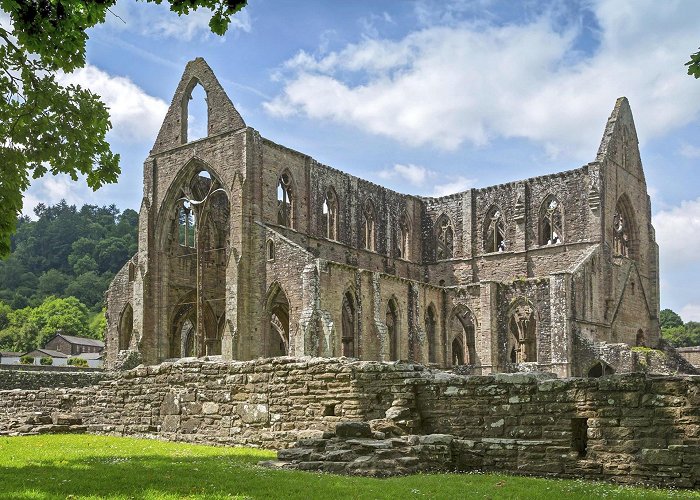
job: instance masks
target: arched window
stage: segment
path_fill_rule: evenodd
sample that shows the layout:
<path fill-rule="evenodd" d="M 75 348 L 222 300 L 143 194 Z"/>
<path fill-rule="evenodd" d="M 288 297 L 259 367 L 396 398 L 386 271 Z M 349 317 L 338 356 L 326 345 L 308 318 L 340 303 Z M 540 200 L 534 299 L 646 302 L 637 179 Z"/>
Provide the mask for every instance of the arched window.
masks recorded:
<path fill-rule="evenodd" d="M 375 236 L 375 213 L 374 206 L 370 200 L 366 200 L 363 208 L 364 242 L 364 249 L 371 251 L 376 251 Z"/>
<path fill-rule="evenodd" d="M 386 313 L 386 322 L 389 345 L 389 360 L 399 360 L 399 325 L 398 306 L 395 299 L 391 298 L 388 303 Z"/>
<path fill-rule="evenodd" d="M 605 375 L 610 375 L 615 373 L 614 369 L 605 363 L 601 361 L 597 361 L 589 370 L 587 374 L 587 378 L 597 378 L 601 377 Z"/>
<path fill-rule="evenodd" d="M 291 174 L 287 171 L 283 172 L 278 181 L 277 188 L 277 224 L 292 228 L 294 220 L 294 204 L 292 180 Z"/>
<path fill-rule="evenodd" d="M 436 256 L 438 260 L 453 258 L 454 240 L 454 233 L 450 219 L 445 214 L 439 218 L 436 226 L 437 236 L 436 240 L 437 242 L 437 249 Z"/>
<path fill-rule="evenodd" d="M 427 310 L 425 318 L 425 328 L 428 345 L 428 363 L 437 363 L 437 352 L 438 348 L 436 330 L 436 315 L 434 305 L 430 304 Z"/>
<path fill-rule="evenodd" d="M 539 245 L 551 245 L 561 243 L 563 239 L 563 231 L 561 206 L 558 201 L 554 196 L 550 195 L 544 201 L 540 210 L 540 232 Z"/>
<path fill-rule="evenodd" d="M 268 299 L 268 311 L 270 322 L 267 333 L 268 337 L 265 342 L 266 348 L 266 356 L 283 356 L 288 354 L 289 350 L 289 303 L 286 295 L 282 289 L 274 284 Z"/>
<path fill-rule="evenodd" d="M 622 195 L 617 202 L 615 212 L 613 216 L 613 255 L 634 258 L 634 243 L 635 229 L 632 212 L 629 201 L 626 195 Z"/>
<path fill-rule="evenodd" d="M 188 85 L 186 90 L 183 95 L 183 99 L 181 103 L 181 140 L 182 144 L 206 137 L 208 136 L 209 120 L 209 114 L 207 93 L 201 84 L 197 79 L 193 79 Z"/>
<path fill-rule="evenodd" d="M 130 344 L 133 330 L 133 310 L 131 305 L 127 304 L 121 314 L 118 328 L 119 338 L 119 349 L 121 350 L 128 349 Z"/>
<path fill-rule="evenodd" d="M 410 237 L 410 222 L 407 213 L 403 211 L 399 219 L 399 225 L 398 238 L 396 252 L 398 257 L 407 260 L 409 259 Z"/>
<path fill-rule="evenodd" d="M 504 251 L 506 246 L 505 236 L 506 234 L 506 229 L 505 220 L 501 211 L 493 206 L 487 213 L 484 223 L 484 249 L 485 253 L 500 252 Z"/>
<path fill-rule="evenodd" d="M 449 318 L 447 326 L 448 332 L 448 339 L 452 339 L 451 345 L 453 349 L 451 356 L 452 364 L 465 364 L 474 365 L 478 364 L 476 353 L 475 330 L 475 326 L 473 316 L 470 310 L 464 304 L 459 304 L 453 308 Z M 460 348 L 459 354 L 454 351 L 455 343 L 456 339 Z M 459 363 L 455 363 L 455 359 L 459 359 Z"/>
<path fill-rule="evenodd" d="M 533 307 L 528 303 L 522 303 L 515 308 L 511 314 L 509 324 L 508 360 L 513 363 L 537 362 L 536 323 Z"/>
<path fill-rule="evenodd" d="M 464 348 L 462 343 L 459 338 L 454 338 L 451 345 L 452 353 L 452 366 L 464 365 Z"/>
<path fill-rule="evenodd" d="M 358 342 L 357 333 L 357 323 L 355 303 L 352 293 L 349 291 L 344 294 L 342 306 L 342 350 L 343 356 L 350 357 L 357 357 Z"/>
<path fill-rule="evenodd" d="M 178 214 L 177 218 L 178 224 L 178 240 L 180 245 L 185 247 L 194 248 L 196 245 L 196 218 L 189 201 L 182 201 L 178 207 Z"/>
<path fill-rule="evenodd" d="M 274 261 L 275 257 L 275 248 L 274 241 L 270 239 L 270 240 L 267 241 L 267 259 L 270 261 Z"/>
<path fill-rule="evenodd" d="M 332 240 L 337 240 L 338 214 L 338 202 L 337 197 L 333 189 L 331 187 L 326 193 L 322 207 L 323 217 L 322 217 L 325 230 L 325 237 Z"/>

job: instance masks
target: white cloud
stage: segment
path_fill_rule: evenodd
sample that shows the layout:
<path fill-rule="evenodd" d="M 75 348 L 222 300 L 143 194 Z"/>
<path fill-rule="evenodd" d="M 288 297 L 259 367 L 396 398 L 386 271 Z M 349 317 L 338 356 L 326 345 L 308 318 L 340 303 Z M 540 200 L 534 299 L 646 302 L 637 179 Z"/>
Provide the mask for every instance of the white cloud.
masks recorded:
<path fill-rule="evenodd" d="M 680 155 L 686 158 L 691 159 L 696 159 L 700 158 L 700 147 L 694 146 L 686 143 L 681 146 L 679 151 Z"/>
<path fill-rule="evenodd" d="M 678 206 L 659 212 L 653 219 L 653 224 L 656 229 L 656 239 L 660 249 L 661 269 L 668 270 L 687 268 L 700 263 L 700 222 L 700 198 L 690 201 L 684 201 Z"/>
<path fill-rule="evenodd" d="M 418 186 L 423 185 L 427 178 L 434 175 L 435 173 L 421 166 L 410 164 L 405 165 L 399 164 L 395 164 L 393 167 L 385 169 L 379 172 L 379 177 L 386 180 L 395 180 L 405 181 L 413 185 Z"/>
<path fill-rule="evenodd" d="M 687 304 L 681 308 L 680 315 L 684 322 L 691 321 L 700 321 L 700 304 Z"/>
<path fill-rule="evenodd" d="M 94 66 L 88 64 L 72 73 L 59 75 L 59 80 L 62 85 L 77 84 L 89 89 L 100 96 L 109 109 L 110 117 L 113 128 L 111 132 L 115 138 L 128 142 L 140 142 L 153 140 L 159 129 L 168 107 L 164 101 L 149 95 L 143 90 L 127 78 L 108 74 Z"/>
<path fill-rule="evenodd" d="M 74 204 L 80 206 L 85 203 L 103 203 L 97 194 L 88 188 L 82 175 L 77 181 L 73 181 L 68 175 L 62 174 L 54 176 L 48 175 L 36 180 L 32 181 L 30 188 L 23 195 L 23 215 L 34 218 L 33 210 L 39 203 L 43 203 L 47 205 L 52 205 L 64 200 L 69 204 Z"/>
<path fill-rule="evenodd" d="M 686 75 L 683 66 L 692 48 L 697 45 L 697 20 L 700 16 L 700 2 L 623 2 L 619 0 L 599 0 L 591 7 L 600 25 L 599 45 L 592 55 L 582 55 L 574 46 L 581 26 L 562 27 L 555 13 L 545 13 L 533 21 L 502 25 L 479 23 L 471 24 L 450 22 L 411 33 L 399 40 L 368 39 L 328 54 L 316 55 L 300 52 L 285 64 L 281 74 L 286 78 L 282 92 L 264 105 L 269 114 L 283 117 L 300 115 L 347 124 L 415 146 L 430 145 L 451 151 L 466 142 L 481 146 L 498 137 L 526 138 L 541 144 L 550 155 L 589 158 L 594 155 L 607 118 L 618 96 L 625 95 L 631 100 L 641 140 L 659 136 L 700 116 L 700 84 Z"/>
<path fill-rule="evenodd" d="M 471 188 L 476 184 L 476 180 L 463 177 L 464 176 L 457 176 L 456 178 L 452 179 L 448 182 L 441 184 L 436 184 L 433 188 L 433 197 L 439 197 L 461 192 Z"/>

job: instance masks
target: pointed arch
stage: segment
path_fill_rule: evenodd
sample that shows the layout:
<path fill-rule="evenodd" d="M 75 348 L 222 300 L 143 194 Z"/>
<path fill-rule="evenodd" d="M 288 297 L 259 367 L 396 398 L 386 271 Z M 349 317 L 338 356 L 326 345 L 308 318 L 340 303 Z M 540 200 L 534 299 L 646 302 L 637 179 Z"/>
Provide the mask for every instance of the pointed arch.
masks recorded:
<path fill-rule="evenodd" d="M 587 372 L 587 378 L 598 378 L 607 375 L 611 375 L 615 373 L 615 370 L 608 364 L 601 360 L 597 360 L 589 369 Z"/>
<path fill-rule="evenodd" d="M 444 212 L 437 220 L 434 231 L 436 244 L 436 259 L 439 260 L 449 259 L 453 257 L 454 249 L 454 230 L 451 220 Z"/>
<path fill-rule="evenodd" d="M 339 204 L 337 194 L 332 186 L 326 190 L 322 206 L 322 220 L 324 229 L 325 237 L 330 240 L 338 240 L 338 230 Z"/>
<path fill-rule="evenodd" d="M 483 223 L 483 247 L 485 253 L 500 252 L 505 250 L 506 246 L 506 225 L 505 218 L 501 209 L 494 204 L 486 213 Z"/>
<path fill-rule="evenodd" d="M 618 199 L 613 216 L 613 254 L 616 256 L 626 257 L 634 259 L 637 255 L 638 243 L 636 222 L 634 216 L 634 210 L 627 194 L 622 194 Z"/>
<path fill-rule="evenodd" d="M 344 293 L 341 308 L 341 331 L 342 355 L 346 357 L 359 357 L 358 317 L 357 312 L 357 303 L 355 294 L 350 288 Z"/>
<path fill-rule="evenodd" d="M 289 170 L 285 168 L 278 178 L 277 185 L 277 224 L 283 226 L 294 228 L 295 222 L 295 197 L 296 191 L 293 176 Z"/>
<path fill-rule="evenodd" d="M 564 233 L 562 208 L 560 203 L 556 196 L 549 194 L 544 199 L 540 207 L 539 214 L 539 245 L 552 245 L 562 243 Z"/>
<path fill-rule="evenodd" d="M 437 313 L 434 305 L 431 301 L 426 311 L 425 318 L 425 329 L 428 346 L 428 363 L 437 363 L 438 344 L 437 325 Z"/>
<path fill-rule="evenodd" d="M 476 323 L 474 315 L 470 309 L 464 304 L 457 304 L 453 308 L 449 316 L 448 326 L 448 344 L 450 347 L 450 359 L 453 365 L 463 364 L 474 365 L 479 364 L 477 359 L 475 335 L 476 327 Z"/>
<path fill-rule="evenodd" d="M 389 350 L 389 360 L 398 360 L 400 356 L 400 318 L 398 302 L 395 296 L 392 296 L 387 303 L 385 318 L 385 322 L 387 329 L 387 338 Z"/>
<path fill-rule="evenodd" d="M 363 241 L 365 250 L 376 251 L 376 213 L 374 205 L 368 197 L 363 204 Z"/>
<path fill-rule="evenodd" d="M 404 208 L 399 216 L 398 225 L 398 233 L 396 239 L 396 245 L 395 252 L 396 256 L 405 260 L 410 260 L 411 230 L 411 221 L 406 210 Z"/>
<path fill-rule="evenodd" d="M 208 92 L 198 78 L 192 78 L 187 85 L 183 94 L 180 108 L 181 112 L 181 140 L 183 144 L 209 136 L 209 117 Z M 196 109 L 191 109 L 191 101 L 196 105 Z"/>
<path fill-rule="evenodd" d="M 270 286 L 267 296 L 266 309 L 268 320 L 268 324 L 265 332 L 264 347 L 266 357 L 284 356 L 289 353 L 290 333 L 289 313 L 290 307 L 287 296 L 280 284 L 276 282 Z"/>
<path fill-rule="evenodd" d="M 509 315 L 508 326 L 508 333 L 507 356 L 508 362 L 513 363 L 537 362 L 538 358 L 537 323 L 534 306 L 527 300 L 520 297 L 511 308 Z"/>
<path fill-rule="evenodd" d="M 121 313 L 118 328 L 119 346 L 119 350 L 129 349 L 133 330 L 133 309 L 130 303 L 127 303 Z"/>

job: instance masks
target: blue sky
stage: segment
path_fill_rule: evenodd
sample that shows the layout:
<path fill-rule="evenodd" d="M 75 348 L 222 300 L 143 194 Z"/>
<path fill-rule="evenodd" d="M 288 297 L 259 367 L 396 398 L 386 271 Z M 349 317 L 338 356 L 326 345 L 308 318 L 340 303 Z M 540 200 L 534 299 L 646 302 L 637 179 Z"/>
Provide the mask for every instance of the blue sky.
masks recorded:
<path fill-rule="evenodd" d="M 142 167 L 186 62 L 200 55 L 207 60 L 248 125 L 275 141 L 305 153 L 329 165 L 407 193 L 436 195 L 574 168 L 593 160 L 607 119 L 618 96 L 628 96 L 635 116 L 661 253 L 662 305 L 678 311 L 685 320 L 700 320 L 700 288 L 691 284 L 700 280 L 700 81 L 687 76 L 683 65 L 700 44 L 700 1 L 593 0 L 560 2 L 473 0 L 442 2 L 400 1 L 313 1 L 255 0 L 235 18 L 225 38 L 210 34 L 207 25 L 209 14 L 204 10 L 180 19 L 161 6 L 121 0 L 106 23 L 90 32 L 87 67 L 62 79 L 83 84 L 101 94 L 111 109 L 114 128 L 109 137 L 114 150 L 122 155 L 122 176 L 119 183 L 96 192 L 62 177 L 37 180 L 25 197 L 27 214 L 37 202 L 114 203 L 122 209 L 140 207 Z"/>

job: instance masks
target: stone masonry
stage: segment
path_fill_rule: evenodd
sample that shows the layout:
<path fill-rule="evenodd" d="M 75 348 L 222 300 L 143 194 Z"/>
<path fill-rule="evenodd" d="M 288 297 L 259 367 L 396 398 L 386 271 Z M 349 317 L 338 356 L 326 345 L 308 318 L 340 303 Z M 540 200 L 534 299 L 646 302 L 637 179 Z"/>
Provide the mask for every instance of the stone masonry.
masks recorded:
<path fill-rule="evenodd" d="M 409 363 L 386 363 L 346 359 L 280 357 L 244 362 L 219 362 L 188 359 L 111 374 L 95 385 L 83 387 L 50 387 L 29 390 L 16 388 L 20 382 L 0 380 L 0 436 L 54 432 L 83 432 L 226 445 L 244 445 L 280 449 L 278 466 L 380 476 L 427 470 L 477 470 L 601 479 L 624 483 L 646 483 L 683 488 L 700 488 L 700 376 L 655 376 L 639 373 L 588 378 L 557 379 L 553 374 L 458 375 Z"/>
<path fill-rule="evenodd" d="M 144 195 L 140 210 L 138 252 L 117 275 L 108 292 L 106 364 L 117 368 L 125 358 L 152 364 L 190 356 L 221 355 L 229 361 L 289 355 L 331 357 L 344 356 L 365 360 L 404 360 L 439 367 L 462 366 L 466 373 L 486 375 L 500 372 L 545 371 L 564 376 L 592 376 L 632 370 L 630 347 L 658 348 L 659 279 L 657 246 L 635 127 L 627 98 L 616 101 L 594 161 L 574 170 L 432 198 L 400 194 L 319 163 L 311 157 L 270 141 L 246 125 L 205 61 L 198 58 L 187 65 L 155 144 L 144 164 Z M 187 116 L 194 86 L 201 85 L 207 94 L 208 134 L 204 139 L 188 140 Z"/>

